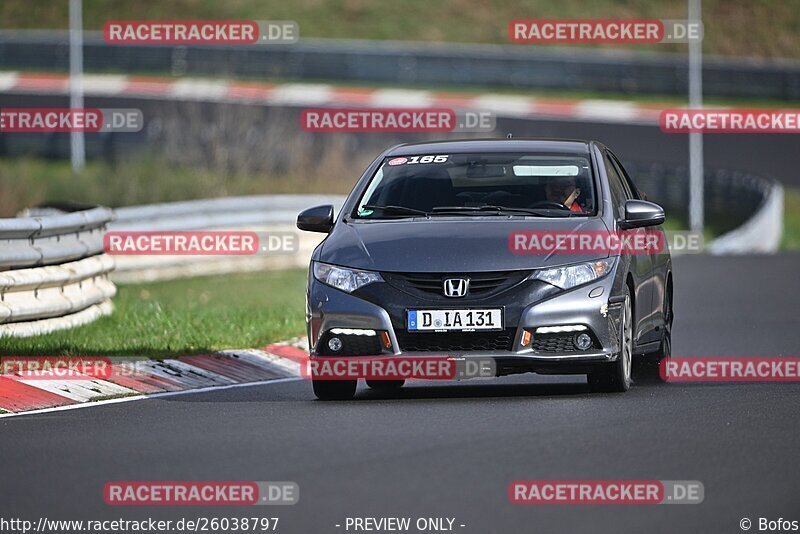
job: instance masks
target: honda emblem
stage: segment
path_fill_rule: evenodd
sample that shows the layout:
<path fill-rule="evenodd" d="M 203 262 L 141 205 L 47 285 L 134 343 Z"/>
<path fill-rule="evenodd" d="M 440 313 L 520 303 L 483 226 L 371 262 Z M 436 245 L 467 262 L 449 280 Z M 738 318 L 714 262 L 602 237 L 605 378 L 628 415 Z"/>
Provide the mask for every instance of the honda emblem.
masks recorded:
<path fill-rule="evenodd" d="M 450 278 L 443 281 L 443 292 L 446 297 L 463 297 L 468 294 L 469 284 L 469 278 Z"/>

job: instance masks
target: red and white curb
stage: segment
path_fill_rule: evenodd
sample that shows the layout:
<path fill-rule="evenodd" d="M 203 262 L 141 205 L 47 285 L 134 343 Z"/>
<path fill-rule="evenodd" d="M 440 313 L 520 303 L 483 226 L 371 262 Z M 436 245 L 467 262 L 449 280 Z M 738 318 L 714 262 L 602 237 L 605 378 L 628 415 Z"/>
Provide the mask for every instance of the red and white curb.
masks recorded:
<path fill-rule="evenodd" d="M 647 124 L 657 124 L 661 110 L 675 105 L 596 99 L 564 99 L 488 93 L 479 95 L 464 93 L 405 89 L 342 87 L 325 84 L 245 82 L 194 78 L 180 78 L 102 74 L 104 75 L 83 75 L 83 90 L 87 96 L 110 97 L 114 96 L 183 101 L 217 102 L 291 106 L 340 107 L 388 107 L 451 108 L 457 110 L 487 111 L 503 117 L 545 117 L 558 119 Z M 29 94 L 68 94 L 69 78 L 63 74 L 16 72 L 0 72 L 0 93 Z"/>
<path fill-rule="evenodd" d="M 0 409 L 7 413 L 0 413 L 0 418 L 24 414 L 39 413 L 185 393 L 216 390 L 286 381 L 299 379 L 301 366 L 308 360 L 307 344 L 299 339 L 270 345 L 262 350 L 229 350 L 213 354 L 182 356 L 174 359 L 156 360 L 145 359 L 112 363 L 112 371 L 106 380 L 88 376 L 84 378 L 54 379 L 28 378 L 15 374 L 0 375 Z"/>

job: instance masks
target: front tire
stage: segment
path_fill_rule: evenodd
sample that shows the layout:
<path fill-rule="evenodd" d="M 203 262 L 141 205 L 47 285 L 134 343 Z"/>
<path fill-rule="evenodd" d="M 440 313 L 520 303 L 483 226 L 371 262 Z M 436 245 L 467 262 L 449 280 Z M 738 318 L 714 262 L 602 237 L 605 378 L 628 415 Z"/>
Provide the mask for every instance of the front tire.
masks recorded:
<path fill-rule="evenodd" d="M 335 400 L 349 400 L 353 398 L 355 394 L 357 386 L 357 380 L 320 380 L 312 379 L 312 384 L 314 393 L 317 398 L 324 401 Z"/>
<path fill-rule="evenodd" d="M 594 391 L 605 392 L 624 392 L 630 389 L 632 383 L 631 374 L 633 354 L 633 315 L 629 288 L 626 284 L 625 288 L 621 324 L 620 352 L 616 361 L 599 365 L 596 369 L 589 373 L 587 377 L 590 388 Z"/>

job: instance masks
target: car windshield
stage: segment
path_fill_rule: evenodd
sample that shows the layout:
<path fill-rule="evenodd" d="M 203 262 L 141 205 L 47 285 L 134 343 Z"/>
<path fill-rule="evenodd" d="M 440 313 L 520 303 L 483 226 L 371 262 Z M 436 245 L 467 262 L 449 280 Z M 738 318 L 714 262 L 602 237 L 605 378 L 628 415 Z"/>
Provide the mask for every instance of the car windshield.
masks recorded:
<path fill-rule="evenodd" d="M 355 218 L 374 219 L 406 217 L 515 215 L 553 217 L 589 216 L 595 213 L 596 207 L 594 182 L 588 156 L 569 154 L 487 154 L 425 154 L 387 158 L 371 179 L 353 214 Z"/>

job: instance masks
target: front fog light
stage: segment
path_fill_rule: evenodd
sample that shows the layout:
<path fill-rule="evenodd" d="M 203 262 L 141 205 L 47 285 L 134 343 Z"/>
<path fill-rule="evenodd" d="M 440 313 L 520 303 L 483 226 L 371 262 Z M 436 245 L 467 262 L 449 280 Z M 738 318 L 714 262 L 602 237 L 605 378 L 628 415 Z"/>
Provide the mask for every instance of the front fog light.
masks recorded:
<path fill-rule="evenodd" d="M 582 333 L 577 335 L 573 338 L 573 342 L 576 348 L 583 351 L 587 350 L 592 344 L 592 340 L 590 336 L 586 333 Z"/>
<path fill-rule="evenodd" d="M 343 344 L 341 339 L 337 337 L 331 337 L 328 342 L 328 346 L 331 351 L 336 352 L 340 351 L 342 348 Z"/>

